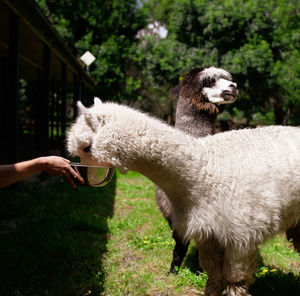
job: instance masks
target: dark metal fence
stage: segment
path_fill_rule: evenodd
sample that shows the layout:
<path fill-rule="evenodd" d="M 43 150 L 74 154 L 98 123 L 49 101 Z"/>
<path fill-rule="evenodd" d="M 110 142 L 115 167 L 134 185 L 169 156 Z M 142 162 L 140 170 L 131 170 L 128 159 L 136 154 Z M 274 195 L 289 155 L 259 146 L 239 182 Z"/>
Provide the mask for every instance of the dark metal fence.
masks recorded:
<path fill-rule="evenodd" d="M 83 66 L 68 48 L 38 7 L 34 0 L 0 0 L 0 58 L 0 131 L 2 139 L 0 147 L 0 163 L 10 163 L 40 155 L 57 154 L 65 155 L 64 143 L 67 127 L 71 122 L 76 114 L 76 101 L 84 98 L 88 103 L 96 93 L 96 88 L 94 83 L 85 71 Z"/>

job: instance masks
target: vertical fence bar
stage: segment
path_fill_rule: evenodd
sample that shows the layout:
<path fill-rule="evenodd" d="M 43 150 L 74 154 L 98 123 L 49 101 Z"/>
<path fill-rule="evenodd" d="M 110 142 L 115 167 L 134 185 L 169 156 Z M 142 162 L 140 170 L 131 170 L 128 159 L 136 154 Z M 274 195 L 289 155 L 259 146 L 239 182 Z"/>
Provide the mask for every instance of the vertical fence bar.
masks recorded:
<path fill-rule="evenodd" d="M 50 48 L 45 44 L 43 44 L 43 63 L 42 76 L 41 91 L 40 89 L 41 96 L 39 102 L 39 112 L 38 110 L 39 118 L 39 125 L 38 123 L 39 131 L 39 153 L 42 155 L 47 155 L 49 151 L 48 134 L 49 136 L 49 109 L 50 87 L 50 53 L 51 55 Z"/>
<path fill-rule="evenodd" d="M 19 83 L 20 75 L 19 68 L 20 62 L 19 58 L 20 40 L 20 21 L 18 16 L 10 9 L 9 20 L 9 45 L 8 68 L 8 81 L 7 90 L 8 96 L 6 102 L 6 117 L 5 121 L 7 125 L 6 133 L 8 146 L 9 146 L 7 158 L 9 163 L 13 163 L 17 161 L 19 157 L 18 152 L 19 143 L 20 139 L 19 120 Z"/>
<path fill-rule="evenodd" d="M 66 129 L 67 120 L 66 113 L 67 106 L 66 99 L 66 94 L 67 74 L 67 67 L 65 63 L 63 61 L 62 63 L 62 72 L 61 91 L 61 130 L 60 145 L 60 149 L 61 155 L 65 157 L 66 155 L 65 143 Z"/>

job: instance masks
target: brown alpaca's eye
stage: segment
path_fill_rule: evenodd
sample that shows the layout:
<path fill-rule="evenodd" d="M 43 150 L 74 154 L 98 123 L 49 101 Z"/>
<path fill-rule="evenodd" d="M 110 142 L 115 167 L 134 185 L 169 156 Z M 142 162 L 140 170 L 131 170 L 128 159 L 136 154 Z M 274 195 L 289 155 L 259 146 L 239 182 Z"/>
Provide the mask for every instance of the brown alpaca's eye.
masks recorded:
<path fill-rule="evenodd" d="M 86 153 L 90 152 L 90 150 L 91 146 L 88 146 L 86 147 L 82 150 Z"/>
<path fill-rule="evenodd" d="M 216 81 L 216 80 L 215 78 L 207 77 L 203 79 L 203 87 L 213 87 Z"/>

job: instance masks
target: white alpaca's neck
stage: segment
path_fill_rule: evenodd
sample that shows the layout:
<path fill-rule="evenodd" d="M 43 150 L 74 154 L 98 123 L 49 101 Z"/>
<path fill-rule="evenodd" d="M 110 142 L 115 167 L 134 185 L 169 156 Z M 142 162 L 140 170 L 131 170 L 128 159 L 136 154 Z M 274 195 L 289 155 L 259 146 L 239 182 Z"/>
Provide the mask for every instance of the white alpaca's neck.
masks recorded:
<path fill-rule="evenodd" d="M 158 121 L 154 119 L 143 117 L 142 122 L 138 122 L 138 118 L 133 118 L 132 123 L 126 122 L 126 126 L 131 126 L 126 136 L 123 135 L 123 141 L 119 143 L 120 147 L 116 149 L 123 150 L 122 163 L 130 170 L 139 172 L 150 179 L 164 190 L 168 195 L 173 196 L 188 191 L 190 184 L 194 182 L 196 177 L 188 173 L 189 169 L 189 164 L 192 162 L 198 165 L 200 170 L 202 166 L 202 147 L 201 140 L 196 139 L 180 131 Z M 178 184 L 177 188 L 174 184 Z"/>

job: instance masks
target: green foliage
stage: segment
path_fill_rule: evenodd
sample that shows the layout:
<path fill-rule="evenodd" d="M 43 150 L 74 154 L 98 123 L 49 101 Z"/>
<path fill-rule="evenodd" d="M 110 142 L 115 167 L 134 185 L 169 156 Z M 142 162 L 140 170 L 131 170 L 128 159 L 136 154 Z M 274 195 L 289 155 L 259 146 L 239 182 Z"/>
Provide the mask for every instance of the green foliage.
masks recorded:
<path fill-rule="evenodd" d="M 158 18 L 166 23 L 169 33 L 168 39 L 172 39 L 174 48 L 179 48 L 177 41 L 185 45 L 187 50 L 197 48 L 201 53 L 201 57 L 193 66 L 213 64 L 224 68 L 231 72 L 238 83 L 240 91 L 239 100 L 234 105 L 244 113 L 248 120 L 254 124 L 252 119 L 255 114 L 259 113 L 264 117 L 274 109 L 273 123 L 299 124 L 299 91 L 299 35 L 299 1 L 288 1 L 276 0 L 268 1 L 214 0 L 210 1 L 200 0 L 175 0 L 160 8 Z M 173 60 L 171 52 L 166 50 L 165 59 Z M 145 50 L 145 55 L 154 60 L 153 54 Z M 173 75 L 181 75 L 177 68 L 173 67 Z M 183 60 L 191 58 L 183 50 Z M 158 1 L 151 1 L 155 9 Z M 228 108 L 233 116 L 233 105 Z M 154 15 L 157 10 L 153 9 Z M 160 10 L 164 9 L 165 14 Z M 149 66 L 149 71 L 153 70 Z"/>
<path fill-rule="evenodd" d="M 131 52 L 131 58 L 138 64 L 141 69 L 141 75 L 153 86 L 157 88 L 169 82 L 178 82 L 178 75 L 183 74 L 196 64 L 203 60 L 203 50 L 196 48 L 190 48 L 185 44 L 172 39 L 158 39 L 152 36 L 147 36 L 143 41 L 132 47 Z"/>
<path fill-rule="evenodd" d="M 213 65 L 224 68 L 232 73 L 240 91 L 238 101 L 227 108 L 230 115 L 234 116 L 233 106 L 243 113 L 247 122 L 255 125 L 258 114 L 261 122 L 285 124 L 300 124 L 300 98 L 299 93 L 300 61 L 300 25 L 299 0 L 224 0 L 184 0 L 106 1 L 36 0 L 40 5 L 60 33 L 79 56 L 86 50 L 90 50 L 97 58 L 90 68 L 91 74 L 99 86 L 102 99 L 125 101 L 131 105 L 137 100 L 141 107 L 162 116 L 172 115 L 174 106 L 167 92 L 178 83 L 181 75 L 193 68 L 205 65 Z M 168 35 L 164 40 L 150 34 L 137 40 L 137 32 L 157 20 L 168 29 Z"/>
<path fill-rule="evenodd" d="M 81 56 L 87 49 L 96 57 L 96 61 L 90 67 L 90 73 L 99 86 L 99 94 L 103 99 L 118 100 L 122 100 L 131 96 L 136 100 L 137 96 L 134 92 L 140 86 L 139 82 L 134 83 L 131 76 L 129 80 L 127 73 L 130 68 L 131 62 L 128 58 L 129 48 L 134 42 L 137 31 L 145 25 L 145 17 L 138 13 L 138 4 L 136 0 L 125 0 L 121 1 L 117 0 L 107 1 L 100 0 L 92 1 L 81 0 L 77 1 L 65 0 L 61 1 L 43 0 L 36 0 L 48 16 L 55 27 L 68 44 L 73 50 L 75 54 Z"/>

